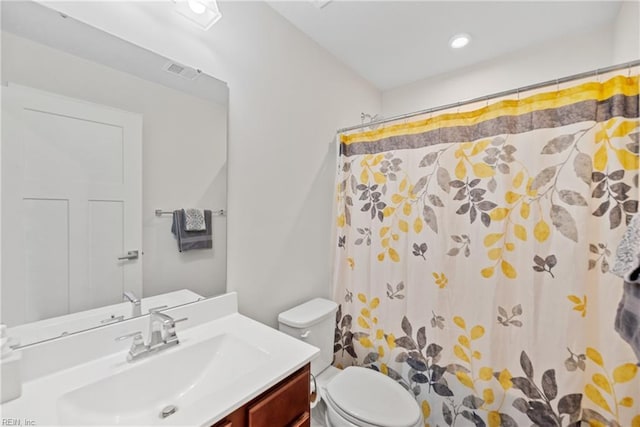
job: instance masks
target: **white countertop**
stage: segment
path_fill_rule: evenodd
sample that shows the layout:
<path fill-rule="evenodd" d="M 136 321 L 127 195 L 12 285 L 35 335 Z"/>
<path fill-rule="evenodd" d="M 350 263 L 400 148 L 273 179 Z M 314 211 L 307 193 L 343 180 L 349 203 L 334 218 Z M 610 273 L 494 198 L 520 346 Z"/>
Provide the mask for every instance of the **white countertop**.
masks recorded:
<path fill-rule="evenodd" d="M 179 404 L 179 411 L 165 419 L 156 418 L 157 425 L 193 425 L 210 426 L 305 365 L 319 353 L 318 349 L 235 312 L 182 329 L 178 326 L 179 345 L 132 363 L 126 361 L 127 350 L 120 349 L 116 352 L 42 375 L 24 383 L 21 397 L 1 405 L 2 419 L 21 419 L 23 426 L 29 419 L 37 425 L 61 425 L 59 399 L 67 393 L 117 374 L 123 373 L 149 362 L 154 358 L 180 351 L 186 351 L 205 340 L 221 335 L 228 334 L 262 351 L 265 355 L 256 366 L 248 366 L 236 375 L 225 377 L 233 379 L 210 387 L 198 388 L 203 393 L 192 393 Z M 209 306 L 196 308 L 203 312 L 212 305 L 210 300 L 192 304 L 195 306 L 209 302 Z M 82 344 L 81 338 L 76 338 L 74 345 Z M 182 367 L 175 366 L 176 372 Z"/>

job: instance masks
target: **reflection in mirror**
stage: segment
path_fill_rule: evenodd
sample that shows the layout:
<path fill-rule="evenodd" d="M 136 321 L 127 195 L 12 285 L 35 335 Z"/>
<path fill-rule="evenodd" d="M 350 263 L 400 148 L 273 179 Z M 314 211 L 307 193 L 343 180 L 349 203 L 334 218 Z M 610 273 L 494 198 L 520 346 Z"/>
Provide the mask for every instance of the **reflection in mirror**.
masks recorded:
<path fill-rule="evenodd" d="M 146 50 L 30 1 L 2 2 L 2 247 L 1 322 L 8 325 L 14 344 L 25 345 L 146 314 L 150 309 L 178 305 L 226 292 L 226 158 L 228 89 L 224 82 Z M 196 208 L 174 218 L 173 210 Z M 175 218 L 181 250 L 172 228 Z"/>

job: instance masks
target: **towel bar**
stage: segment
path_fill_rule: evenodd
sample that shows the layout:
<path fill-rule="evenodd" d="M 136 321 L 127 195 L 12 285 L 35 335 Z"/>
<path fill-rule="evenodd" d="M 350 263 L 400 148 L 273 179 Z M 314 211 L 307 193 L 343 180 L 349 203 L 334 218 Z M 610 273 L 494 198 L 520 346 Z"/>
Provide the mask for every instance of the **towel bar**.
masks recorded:
<path fill-rule="evenodd" d="M 160 217 L 163 215 L 172 215 L 174 211 L 164 211 L 161 209 L 156 209 L 154 214 L 158 217 Z M 212 215 L 217 216 L 225 216 L 226 214 L 225 209 L 221 209 L 219 210 L 212 211 Z"/>

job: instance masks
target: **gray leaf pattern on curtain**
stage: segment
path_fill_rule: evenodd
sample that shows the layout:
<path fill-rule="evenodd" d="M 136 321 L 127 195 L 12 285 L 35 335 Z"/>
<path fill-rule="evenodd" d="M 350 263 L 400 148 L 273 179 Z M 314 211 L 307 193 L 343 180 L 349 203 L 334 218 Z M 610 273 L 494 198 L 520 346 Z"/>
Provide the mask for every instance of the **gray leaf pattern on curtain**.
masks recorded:
<path fill-rule="evenodd" d="M 614 76 L 603 82 L 588 82 L 553 93 L 537 92 L 517 101 L 503 101 L 474 111 L 445 113 L 431 118 L 342 136 L 336 202 L 336 243 L 333 294 L 340 307 L 336 320 L 335 365 L 365 365 L 395 379 L 417 398 L 428 426 L 568 426 L 580 421 L 597 426 L 640 426 L 640 379 L 633 352 L 613 330 L 613 320 L 623 284 L 608 273 L 611 256 L 633 214 L 638 212 L 638 76 Z"/>

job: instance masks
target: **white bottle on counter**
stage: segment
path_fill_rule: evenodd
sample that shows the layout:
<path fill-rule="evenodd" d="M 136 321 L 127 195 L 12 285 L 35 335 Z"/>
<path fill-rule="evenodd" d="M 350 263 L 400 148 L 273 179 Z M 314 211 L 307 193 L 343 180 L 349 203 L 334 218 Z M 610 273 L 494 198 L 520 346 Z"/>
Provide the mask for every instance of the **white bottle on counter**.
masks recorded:
<path fill-rule="evenodd" d="M 19 351 L 15 351 L 10 347 L 9 338 L 6 331 L 6 325 L 0 325 L 0 341 L 1 345 L 0 356 L 0 377 L 1 381 L 0 388 L 0 404 L 14 399 L 20 397 L 22 389 L 21 372 L 20 366 L 21 356 Z"/>

